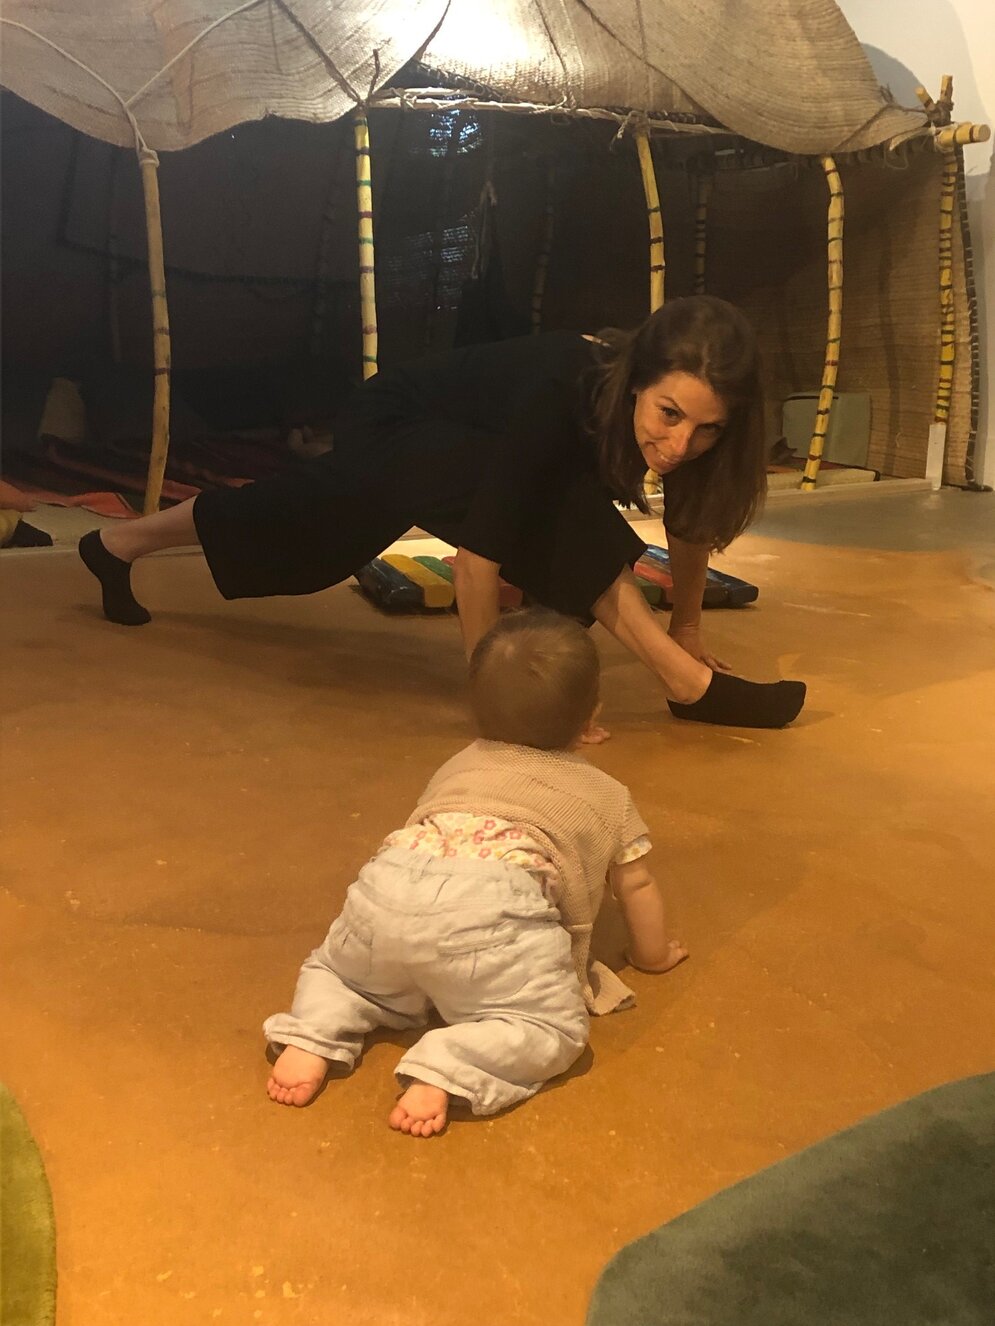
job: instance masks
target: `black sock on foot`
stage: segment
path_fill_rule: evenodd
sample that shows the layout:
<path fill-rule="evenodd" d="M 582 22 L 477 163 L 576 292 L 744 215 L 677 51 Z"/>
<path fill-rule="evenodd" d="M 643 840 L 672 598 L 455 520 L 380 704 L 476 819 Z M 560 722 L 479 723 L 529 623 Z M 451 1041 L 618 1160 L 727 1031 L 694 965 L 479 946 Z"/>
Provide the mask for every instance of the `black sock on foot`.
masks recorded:
<path fill-rule="evenodd" d="M 151 615 L 133 596 L 130 584 L 131 565 L 110 553 L 103 544 L 98 530 L 93 530 L 82 537 L 78 546 L 79 555 L 84 564 L 97 578 L 101 584 L 104 615 L 111 621 L 126 625 L 141 625 L 151 621 Z"/>
<path fill-rule="evenodd" d="M 780 728 L 793 721 L 801 710 L 806 696 L 806 686 L 803 682 L 786 680 L 773 683 L 754 683 L 742 678 L 715 671 L 708 688 L 703 696 L 691 705 L 667 701 L 672 712 L 677 718 L 722 725 L 761 728 Z"/>
<path fill-rule="evenodd" d="M 53 546 L 53 540 L 50 534 L 33 526 L 21 519 L 18 523 L 6 546 L 11 547 Z"/>

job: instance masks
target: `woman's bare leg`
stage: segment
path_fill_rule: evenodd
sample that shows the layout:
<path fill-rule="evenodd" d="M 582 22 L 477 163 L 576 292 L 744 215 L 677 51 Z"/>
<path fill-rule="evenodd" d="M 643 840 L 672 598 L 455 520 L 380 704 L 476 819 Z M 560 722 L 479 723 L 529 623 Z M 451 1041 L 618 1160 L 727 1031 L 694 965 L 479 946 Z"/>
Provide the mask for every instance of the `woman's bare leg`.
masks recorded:
<path fill-rule="evenodd" d="M 662 683 L 669 698 L 684 704 L 694 703 L 704 695 L 712 680 L 713 673 L 706 665 L 695 659 L 670 638 L 666 628 L 647 603 L 631 571 L 626 567 L 609 588 L 595 603 L 592 609 L 595 618 L 652 671 Z"/>
<path fill-rule="evenodd" d="M 122 561 L 131 562 L 139 557 L 164 548 L 200 545 L 193 517 L 193 507 L 195 499 L 191 498 L 177 505 L 138 519 L 119 522 L 100 531 L 100 539 L 106 550 Z"/>
<path fill-rule="evenodd" d="M 130 584 L 131 563 L 138 557 L 168 547 L 197 546 L 200 542 L 193 519 L 193 498 L 178 505 L 138 519 L 91 531 L 79 541 L 79 554 L 86 567 L 100 581 L 104 614 L 110 620 L 123 625 L 141 625 L 151 620 L 150 613 L 134 598 Z"/>

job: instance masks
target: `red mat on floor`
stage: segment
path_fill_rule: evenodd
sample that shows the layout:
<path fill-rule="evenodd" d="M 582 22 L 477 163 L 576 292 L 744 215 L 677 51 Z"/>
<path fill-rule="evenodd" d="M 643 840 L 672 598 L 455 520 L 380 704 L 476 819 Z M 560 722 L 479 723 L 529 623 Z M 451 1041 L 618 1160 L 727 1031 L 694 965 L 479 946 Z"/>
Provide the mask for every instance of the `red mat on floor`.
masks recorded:
<path fill-rule="evenodd" d="M 129 449 L 91 446 L 85 449 L 70 446 L 55 439 L 47 439 L 42 455 L 9 458 L 6 479 L 22 500 L 12 497 L 11 505 L 16 509 L 33 501 L 85 508 L 99 515 L 126 518 L 141 514 L 146 481 L 147 457 Z M 228 436 L 200 441 L 187 447 L 195 454 L 185 457 L 174 452 L 169 456 L 167 473 L 160 495 L 165 504 L 178 503 L 197 495 L 206 487 L 240 487 L 254 480 L 234 471 L 248 465 L 255 478 L 279 473 L 296 460 L 279 445 L 259 445 L 252 439 Z"/>
<path fill-rule="evenodd" d="M 38 503 L 69 507 L 81 508 L 102 516 L 122 518 L 137 518 L 142 510 L 133 508 L 123 494 L 106 491 L 99 491 L 70 495 L 58 493 L 21 482 L 5 480 L 2 487 L 14 489 L 27 504 L 23 506 L 19 503 L 14 509 L 32 510 Z M 141 499 L 136 496 L 137 503 L 141 506 Z M 195 495 L 196 490 L 190 494 Z"/>
<path fill-rule="evenodd" d="M 131 518 L 141 514 L 145 485 L 145 474 L 132 474 L 97 463 L 52 439 L 47 445 L 45 455 L 27 466 L 24 473 L 5 476 L 2 484 L 22 497 L 22 502 L 12 504 L 25 509 L 38 502 L 66 507 L 79 507 L 107 517 Z M 168 503 L 176 503 L 198 495 L 201 487 L 166 478 L 162 485 L 162 499 Z M 94 480 L 103 481 L 106 487 L 76 491 Z M 44 482 L 46 476 L 58 486 L 71 491 L 58 491 Z"/>

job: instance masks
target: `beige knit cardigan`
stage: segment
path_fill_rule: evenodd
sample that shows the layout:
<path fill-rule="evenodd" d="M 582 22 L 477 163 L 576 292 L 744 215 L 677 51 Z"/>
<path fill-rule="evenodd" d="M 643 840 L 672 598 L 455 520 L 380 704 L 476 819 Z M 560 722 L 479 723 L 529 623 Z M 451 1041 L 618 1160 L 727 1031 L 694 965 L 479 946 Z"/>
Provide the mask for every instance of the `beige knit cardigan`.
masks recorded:
<path fill-rule="evenodd" d="M 589 1010 L 598 1015 L 632 1005 L 635 995 L 605 964 L 592 960 L 590 951 L 593 926 L 603 899 L 606 874 L 614 858 L 634 840 L 648 832 L 626 787 L 576 754 L 478 740 L 445 763 L 432 778 L 408 821 L 409 826 L 441 813 L 487 814 L 521 825 L 553 863 L 559 882 L 558 905 L 563 923 L 571 937 L 574 960 Z"/>

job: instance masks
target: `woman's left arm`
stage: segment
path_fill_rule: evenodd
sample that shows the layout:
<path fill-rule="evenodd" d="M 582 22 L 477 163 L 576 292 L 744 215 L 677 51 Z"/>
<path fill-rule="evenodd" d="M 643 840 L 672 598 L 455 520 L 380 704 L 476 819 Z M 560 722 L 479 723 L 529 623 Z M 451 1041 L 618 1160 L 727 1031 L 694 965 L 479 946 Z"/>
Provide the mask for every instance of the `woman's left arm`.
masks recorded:
<path fill-rule="evenodd" d="M 499 618 L 499 563 L 485 558 L 460 545 L 453 562 L 453 577 L 457 609 L 468 662 L 479 642 Z"/>
<path fill-rule="evenodd" d="M 667 538 L 673 582 L 673 602 L 669 630 L 670 637 L 690 654 L 715 671 L 731 672 L 729 665 L 712 655 L 701 640 L 701 614 L 710 550 L 708 546 L 689 543 L 667 531 Z"/>

